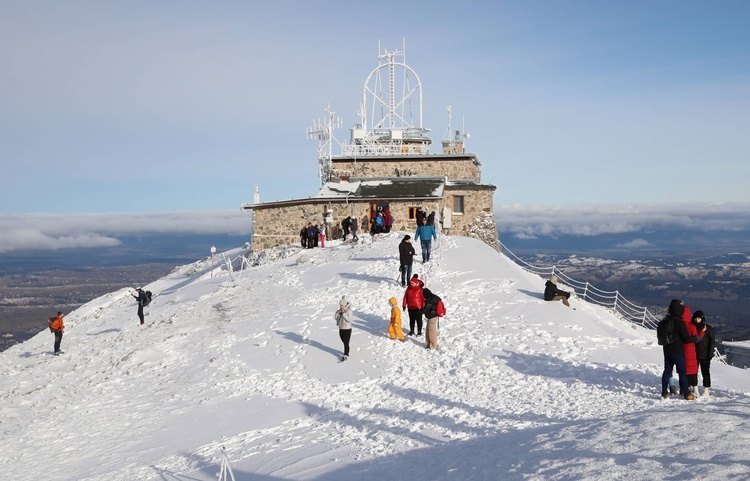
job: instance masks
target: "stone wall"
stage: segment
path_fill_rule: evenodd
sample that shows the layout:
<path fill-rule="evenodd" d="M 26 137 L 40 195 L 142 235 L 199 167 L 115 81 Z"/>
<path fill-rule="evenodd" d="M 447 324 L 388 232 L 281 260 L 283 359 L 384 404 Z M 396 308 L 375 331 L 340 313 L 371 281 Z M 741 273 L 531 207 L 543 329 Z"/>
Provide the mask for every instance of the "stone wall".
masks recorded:
<path fill-rule="evenodd" d="M 356 217 L 359 221 L 358 235 L 369 235 L 369 223 L 370 201 L 343 202 L 339 203 L 315 201 L 310 200 L 284 206 L 255 208 L 253 212 L 253 225 L 252 248 L 256 252 L 267 248 L 285 245 L 300 245 L 299 235 L 301 228 L 309 222 L 323 227 L 326 218 L 329 219 L 326 229 L 327 240 L 340 239 L 343 234 L 340 222 L 347 216 Z M 409 208 L 420 207 L 427 213 L 436 211 L 436 220 L 440 220 L 444 205 L 453 208 L 453 195 L 464 195 L 464 214 L 452 213 L 452 227 L 447 231 L 447 235 L 458 235 L 478 238 L 497 250 L 499 246 L 492 208 L 493 188 L 457 188 L 451 188 L 445 192 L 444 199 L 432 202 L 410 201 L 387 201 L 394 221 L 392 230 L 413 233 L 416 229 L 416 222 L 408 218 Z"/>
<path fill-rule="evenodd" d="M 477 183 L 481 183 L 481 174 L 479 166 L 475 163 L 473 157 L 466 157 L 455 159 L 436 158 L 432 159 L 421 157 L 417 160 L 398 158 L 392 161 L 382 160 L 370 161 L 334 160 L 329 175 L 329 181 L 338 182 L 340 178 L 357 177 L 377 177 L 446 176 L 450 179 L 457 180 L 470 180 Z"/>

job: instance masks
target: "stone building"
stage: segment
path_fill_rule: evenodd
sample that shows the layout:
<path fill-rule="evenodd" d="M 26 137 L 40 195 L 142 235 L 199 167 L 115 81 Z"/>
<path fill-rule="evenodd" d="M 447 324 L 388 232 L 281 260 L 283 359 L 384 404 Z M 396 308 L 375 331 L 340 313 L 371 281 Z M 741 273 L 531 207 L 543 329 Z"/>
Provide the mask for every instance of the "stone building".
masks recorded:
<path fill-rule="evenodd" d="M 341 238 L 341 221 L 348 216 L 359 219 L 359 235 L 368 235 L 370 224 L 379 208 L 388 209 L 394 221 L 390 230 L 412 232 L 416 229 L 417 210 L 434 214 L 436 228 L 444 234 L 476 237 L 498 250 L 499 246 L 493 210 L 494 185 L 481 183 L 481 164 L 476 154 L 464 152 L 464 137 L 459 130 L 450 138 L 442 141 L 442 153 L 430 154 L 431 141 L 421 123 L 421 84 L 412 69 L 397 60 L 404 52 L 385 52 L 379 56 L 380 63 L 367 78 L 363 92 L 361 123 L 352 127 L 350 142 L 342 145 L 340 154 L 332 155 L 334 116 L 328 109 L 328 120 L 307 133 L 318 139 L 321 189 L 312 197 L 272 202 L 242 204 L 242 210 L 253 212 L 252 249 L 256 251 L 277 246 L 300 243 L 300 230 L 310 222 L 324 228 L 328 239 Z M 373 86 L 384 85 L 379 76 L 386 73 L 390 84 L 389 92 L 403 91 L 408 92 L 400 101 L 377 92 Z M 419 119 L 407 118 L 402 107 L 418 95 Z M 366 125 L 368 108 L 385 114 L 371 126 Z M 416 79 L 404 89 L 397 81 L 410 82 L 410 75 Z M 396 69 L 402 69 L 403 75 L 392 75 Z"/>

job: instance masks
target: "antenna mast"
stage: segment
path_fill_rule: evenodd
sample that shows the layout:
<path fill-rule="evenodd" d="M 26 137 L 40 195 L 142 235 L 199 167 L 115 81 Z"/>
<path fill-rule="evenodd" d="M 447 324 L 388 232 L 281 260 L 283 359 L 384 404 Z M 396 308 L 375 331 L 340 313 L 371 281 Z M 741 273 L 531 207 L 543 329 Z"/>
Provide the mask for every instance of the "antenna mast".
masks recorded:
<path fill-rule="evenodd" d="M 313 120 L 313 127 L 308 129 L 306 133 L 308 139 L 318 139 L 318 148 L 317 148 L 319 164 L 319 173 L 320 185 L 323 186 L 328 180 L 331 167 L 333 152 L 333 142 L 340 144 L 333 134 L 333 129 L 342 127 L 342 119 L 335 116 L 329 105 L 323 111 L 327 113 L 325 120 Z"/>

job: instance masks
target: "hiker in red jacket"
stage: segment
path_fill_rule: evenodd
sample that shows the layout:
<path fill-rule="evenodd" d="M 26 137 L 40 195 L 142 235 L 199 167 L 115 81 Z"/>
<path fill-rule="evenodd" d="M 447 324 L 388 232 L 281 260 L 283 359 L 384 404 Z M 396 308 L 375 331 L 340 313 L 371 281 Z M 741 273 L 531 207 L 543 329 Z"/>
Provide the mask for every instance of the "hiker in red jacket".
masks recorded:
<path fill-rule="evenodd" d="M 688 392 L 697 397 L 698 374 L 699 366 L 697 358 L 696 343 L 692 342 L 683 344 L 686 366 L 686 372 L 688 383 Z M 689 306 L 684 306 L 682 319 L 686 326 L 688 333 L 691 338 L 701 339 L 704 335 L 705 330 L 699 332 L 696 326 L 692 321 L 692 314 Z"/>
<path fill-rule="evenodd" d="M 423 289 L 424 283 L 419 279 L 417 274 L 414 274 L 409 281 L 409 285 L 405 292 L 402 304 L 403 309 L 408 309 L 410 326 L 409 336 L 415 335 L 414 329 L 417 324 L 417 336 L 422 336 L 422 317 L 421 310 L 424 306 L 425 298 L 424 300 Z"/>

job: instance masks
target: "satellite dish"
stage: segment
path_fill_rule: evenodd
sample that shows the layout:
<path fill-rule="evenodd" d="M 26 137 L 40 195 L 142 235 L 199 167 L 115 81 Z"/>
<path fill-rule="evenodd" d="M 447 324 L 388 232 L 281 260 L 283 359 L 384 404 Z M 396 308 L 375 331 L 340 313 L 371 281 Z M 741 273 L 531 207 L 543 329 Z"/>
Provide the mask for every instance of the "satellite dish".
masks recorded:
<path fill-rule="evenodd" d="M 464 136 L 466 139 L 470 138 L 470 134 L 468 133 L 467 132 Z"/>

